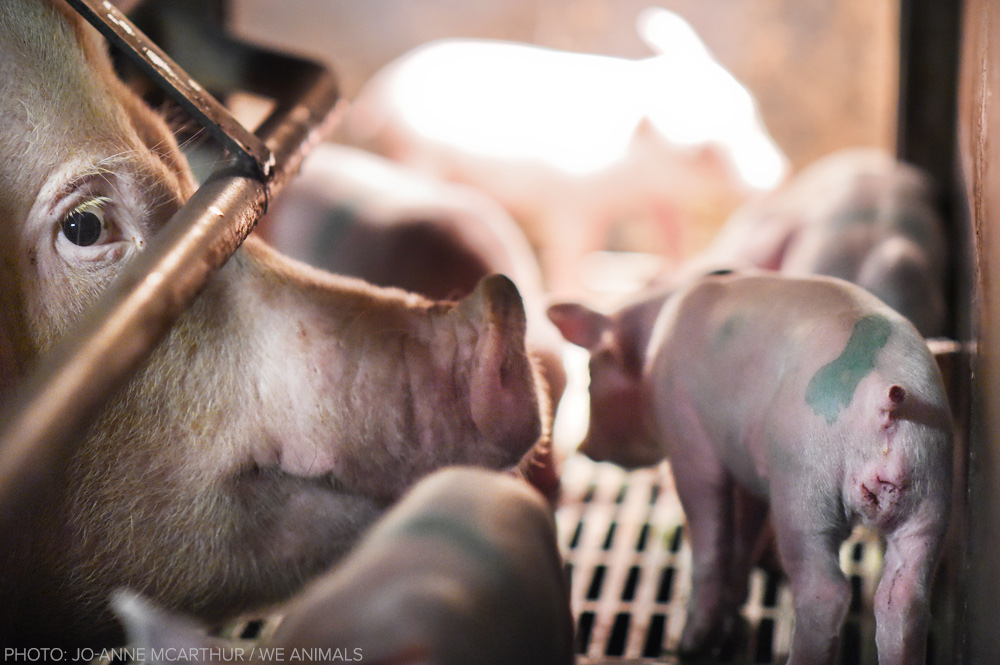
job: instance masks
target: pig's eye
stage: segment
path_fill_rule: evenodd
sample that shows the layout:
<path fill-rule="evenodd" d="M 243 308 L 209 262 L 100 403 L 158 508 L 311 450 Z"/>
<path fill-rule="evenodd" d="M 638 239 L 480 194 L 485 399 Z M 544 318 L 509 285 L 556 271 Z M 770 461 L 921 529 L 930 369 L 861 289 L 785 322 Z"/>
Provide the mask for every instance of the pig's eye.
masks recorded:
<path fill-rule="evenodd" d="M 106 235 L 107 227 L 104 208 L 109 199 L 97 198 L 82 204 L 70 212 L 61 222 L 61 230 L 65 237 L 72 243 L 79 246 L 88 246 L 96 244 Z"/>

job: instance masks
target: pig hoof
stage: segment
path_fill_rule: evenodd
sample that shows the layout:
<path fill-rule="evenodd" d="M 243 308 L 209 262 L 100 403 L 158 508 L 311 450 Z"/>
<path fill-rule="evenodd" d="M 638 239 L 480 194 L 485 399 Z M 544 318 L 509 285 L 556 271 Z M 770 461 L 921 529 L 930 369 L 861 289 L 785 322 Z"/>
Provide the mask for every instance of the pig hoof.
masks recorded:
<path fill-rule="evenodd" d="M 733 660 L 737 654 L 744 651 L 748 641 L 749 629 L 747 622 L 742 616 L 734 615 L 719 620 L 695 646 L 688 643 L 696 641 L 683 636 L 678 651 L 680 661 L 687 664 L 729 662 Z"/>

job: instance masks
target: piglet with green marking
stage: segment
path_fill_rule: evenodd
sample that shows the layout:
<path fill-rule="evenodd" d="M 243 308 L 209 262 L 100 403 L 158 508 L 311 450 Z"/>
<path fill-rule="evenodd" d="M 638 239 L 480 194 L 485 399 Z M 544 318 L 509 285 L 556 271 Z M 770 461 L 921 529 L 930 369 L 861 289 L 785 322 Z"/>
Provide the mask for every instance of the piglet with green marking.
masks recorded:
<path fill-rule="evenodd" d="M 668 457 L 689 526 L 693 563 L 692 591 L 680 647 L 683 655 L 706 653 L 729 637 L 746 594 L 754 547 L 770 510 L 781 560 L 793 588 L 796 623 L 788 665 L 835 663 L 840 632 L 851 598 L 851 588 L 838 563 L 839 546 L 857 523 L 880 529 L 886 539 L 883 575 L 874 600 L 880 665 L 924 664 L 927 637 L 930 590 L 951 507 L 952 423 L 940 372 L 923 338 L 908 321 L 861 288 L 836 278 L 758 274 L 709 275 L 674 292 L 653 294 L 608 316 L 571 303 L 552 306 L 549 314 L 568 340 L 591 351 L 591 423 L 582 451 L 594 458 L 632 467 L 655 464 Z"/>

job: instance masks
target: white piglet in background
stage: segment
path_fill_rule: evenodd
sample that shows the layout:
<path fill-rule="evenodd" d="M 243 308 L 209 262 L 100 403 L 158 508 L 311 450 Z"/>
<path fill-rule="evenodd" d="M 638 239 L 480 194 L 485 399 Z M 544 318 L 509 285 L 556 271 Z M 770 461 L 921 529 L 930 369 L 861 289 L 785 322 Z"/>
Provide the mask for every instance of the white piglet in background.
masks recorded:
<path fill-rule="evenodd" d="M 750 93 L 717 62 L 684 19 L 664 9 L 650 8 L 639 16 L 639 33 L 658 54 L 641 60 L 558 51 L 524 44 L 481 40 L 444 40 L 421 46 L 385 67 L 362 88 L 345 118 L 343 139 L 446 178 L 479 187 L 506 207 L 525 228 L 534 245 L 540 250 L 548 286 L 560 291 L 579 292 L 582 286 L 581 262 L 588 253 L 608 249 L 640 249 L 678 262 L 703 245 L 732 209 L 750 195 L 774 188 L 784 177 L 787 160 L 766 131 Z"/>
<path fill-rule="evenodd" d="M 791 582 L 795 611 L 795 628 L 788 665 L 834 664 L 852 589 L 839 566 L 839 546 L 858 522 L 877 528 L 886 538 L 884 566 L 875 599 L 876 637 L 881 665 L 923 665 L 926 646 L 931 585 L 949 517 L 952 457 L 952 423 L 941 375 L 925 341 L 907 320 L 855 284 L 828 277 L 797 278 L 761 273 L 707 276 L 673 293 L 661 292 L 607 316 L 573 304 L 553 305 L 549 314 L 568 340 L 590 350 L 591 427 L 580 449 L 591 457 L 633 467 L 669 461 L 688 524 L 693 562 L 691 598 L 680 647 L 684 654 L 709 652 L 732 631 L 739 607 L 745 601 L 753 554 L 769 508 L 781 562 Z"/>
<path fill-rule="evenodd" d="M 320 271 L 280 255 L 252 236 L 212 278 L 153 355 L 79 435 L 62 484 L 31 489 L 47 494 L 44 512 L 16 518 L 0 543 L 0 642 L 6 646 L 108 646 L 119 632 L 107 603 L 113 589 L 129 588 L 165 606 L 213 621 L 288 597 L 312 577 L 326 571 L 410 485 L 444 465 L 465 464 L 501 469 L 515 466 L 541 435 L 540 384 L 525 348 L 525 313 L 518 291 L 507 277 L 489 276 L 459 303 L 444 303 Z M 7 398 L 36 362 L 127 266 L 195 189 L 191 173 L 165 122 L 116 78 L 104 41 L 60 0 L 4 0 L 0 5 L 0 267 L 0 398 Z"/>

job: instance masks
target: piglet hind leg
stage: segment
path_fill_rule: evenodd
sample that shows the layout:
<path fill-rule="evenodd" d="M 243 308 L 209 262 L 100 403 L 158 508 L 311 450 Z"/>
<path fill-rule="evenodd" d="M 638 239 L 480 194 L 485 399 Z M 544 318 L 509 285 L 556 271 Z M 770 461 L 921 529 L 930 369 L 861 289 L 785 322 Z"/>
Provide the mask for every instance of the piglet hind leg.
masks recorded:
<path fill-rule="evenodd" d="M 797 524 L 794 520 L 794 510 L 783 509 L 788 500 L 787 496 L 783 501 L 776 498 L 772 503 L 775 530 L 781 558 L 792 587 L 795 621 L 791 648 L 787 665 L 832 665 L 836 660 L 839 650 L 841 632 L 851 599 L 851 587 L 839 564 L 839 547 L 847 533 L 847 526 L 823 524 Z M 797 502 L 809 501 L 809 497 L 798 497 Z"/>
<path fill-rule="evenodd" d="M 734 510 L 732 480 L 720 468 L 713 471 L 685 469 L 683 473 L 675 473 L 675 482 L 686 517 L 688 535 L 692 554 L 692 584 L 684 627 L 679 647 L 679 654 L 684 661 L 724 656 L 736 627 L 738 606 L 742 595 L 734 595 L 730 586 L 736 548 L 732 530 Z"/>
<path fill-rule="evenodd" d="M 887 536 L 882 577 L 875 595 L 876 639 L 880 665 L 925 665 L 930 614 L 929 599 L 944 528 L 923 520 L 918 528 L 907 522 Z"/>
<path fill-rule="evenodd" d="M 733 488 L 734 503 L 732 532 L 733 546 L 733 555 L 729 579 L 729 590 L 732 606 L 739 609 L 746 601 L 748 596 L 750 574 L 765 553 L 762 546 L 771 541 L 765 538 L 765 530 L 769 509 L 767 501 L 756 496 L 736 483 Z"/>

